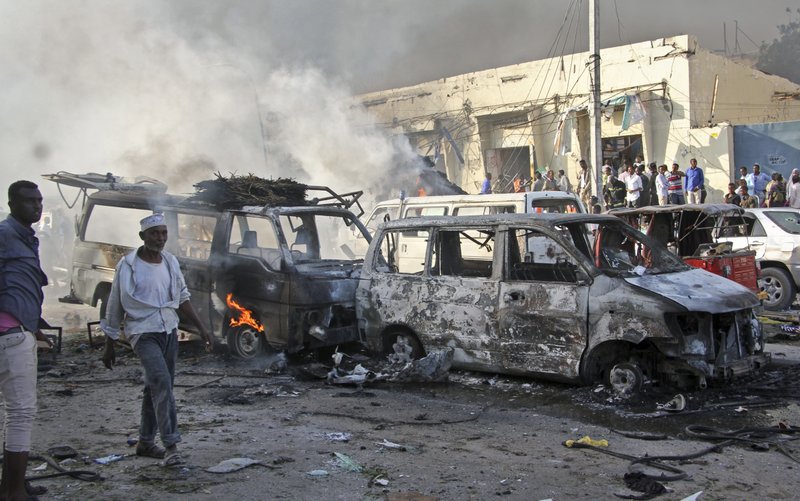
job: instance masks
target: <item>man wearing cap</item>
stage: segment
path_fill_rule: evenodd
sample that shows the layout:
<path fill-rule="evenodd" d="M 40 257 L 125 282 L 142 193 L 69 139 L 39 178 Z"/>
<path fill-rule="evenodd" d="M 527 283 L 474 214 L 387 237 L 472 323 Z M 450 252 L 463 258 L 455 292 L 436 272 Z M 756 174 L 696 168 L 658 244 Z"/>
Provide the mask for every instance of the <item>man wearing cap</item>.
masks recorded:
<path fill-rule="evenodd" d="M 121 326 L 124 322 L 124 331 L 143 367 L 145 384 L 141 413 L 141 420 L 136 455 L 165 459 L 164 465 L 169 466 L 184 464 L 176 448 L 181 438 L 178 430 L 176 406 L 173 394 L 173 385 L 178 348 L 177 330 L 179 322 L 178 310 L 197 327 L 209 351 L 213 350 L 214 340 L 198 317 L 189 300 L 190 296 L 177 259 L 163 249 L 169 237 L 164 215 L 156 213 L 141 220 L 139 236 L 143 242 L 143 246 L 123 257 L 117 265 L 105 317 L 101 322 L 101 327 L 106 335 L 106 347 L 102 362 L 111 370 L 115 362 L 114 342 L 119 338 Z M 166 450 L 154 443 L 157 431 Z"/>
<path fill-rule="evenodd" d="M 0 392 L 5 410 L 5 426 L 2 474 L 0 485 L 0 497 L 9 500 L 37 499 L 33 495 L 45 493 L 46 489 L 26 485 L 25 477 L 31 442 L 31 434 L 37 406 L 37 341 L 43 341 L 48 347 L 52 344 L 39 328 L 48 326 L 41 317 L 44 296 L 42 288 L 49 282 L 41 269 L 39 257 L 39 242 L 31 225 L 40 220 L 42 212 L 42 196 L 36 184 L 25 180 L 12 183 L 8 189 L 9 216 L 0 223 Z"/>

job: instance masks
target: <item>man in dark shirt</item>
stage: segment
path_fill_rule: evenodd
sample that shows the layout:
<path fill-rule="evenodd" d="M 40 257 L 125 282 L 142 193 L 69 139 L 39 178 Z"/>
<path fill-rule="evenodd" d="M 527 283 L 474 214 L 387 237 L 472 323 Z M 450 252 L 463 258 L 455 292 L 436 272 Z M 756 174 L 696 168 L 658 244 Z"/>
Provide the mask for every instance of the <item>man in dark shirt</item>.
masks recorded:
<path fill-rule="evenodd" d="M 625 207 L 626 189 L 626 185 L 615 176 L 611 174 L 604 189 L 604 198 L 608 209 L 621 207 Z"/>
<path fill-rule="evenodd" d="M 5 434 L 4 455 L 0 493 L 7 500 L 27 500 L 33 489 L 25 484 L 25 476 L 31 441 L 31 433 L 36 410 L 37 361 L 36 349 L 37 340 L 52 344 L 39 329 L 46 325 L 41 318 L 43 295 L 42 287 L 47 284 L 47 278 L 41 269 L 38 250 L 39 242 L 32 227 L 42 216 L 42 196 L 36 184 L 28 181 L 17 181 L 9 186 L 8 197 L 11 214 L 0 223 L 0 387 L 5 407 Z"/>
<path fill-rule="evenodd" d="M 728 193 L 725 194 L 724 199 L 724 203 L 731 204 L 739 206 L 741 202 L 741 198 L 736 192 L 736 184 L 732 183 L 729 183 L 728 188 Z"/>

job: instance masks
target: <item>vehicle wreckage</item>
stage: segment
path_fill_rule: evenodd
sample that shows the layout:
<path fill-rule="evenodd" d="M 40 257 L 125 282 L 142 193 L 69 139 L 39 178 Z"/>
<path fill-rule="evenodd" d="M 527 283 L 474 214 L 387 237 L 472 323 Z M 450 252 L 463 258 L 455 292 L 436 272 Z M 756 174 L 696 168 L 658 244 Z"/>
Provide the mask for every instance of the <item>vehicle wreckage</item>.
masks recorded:
<path fill-rule="evenodd" d="M 252 358 L 264 349 L 295 351 L 338 345 L 359 340 L 355 315 L 354 294 L 362 261 L 341 243 L 341 236 L 356 232 L 369 241 L 370 235 L 350 208 L 357 207 L 361 216 L 360 191 L 340 195 L 325 187 L 308 186 L 283 179 L 272 181 L 249 176 L 203 181 L 196 196 L 169 195 L 166 185 L 150 178 L 128 180 L 108 174 L 79 175 L 62 172 L 43 177 L 60 184 L 79 188 L 84 195 L 82 211 L 77 221 L 71 281 L 72 298 L 93 306 L 99 305 L 102 318 L 117 262 L 138 245 L 138 220 L 156 211 L 164 212 L 170 236 L 166 249 L 178 258 L 197 313 L 214 331 L 226 339 L 232 353 L 241 358 Z M 181 322 L 181 329 L 192 333 L 191 323 Z M 308 194 L 319 195 L 307 201 Z"/>
<path fill-rule="evenodd" d="M 358 325 L 370 349 L 390 353 L 399 338 L 406 338 L 415 359 L 431 351 L 453 348 L 453 367 L 541 377 L 574 383 L 610 382 L 618 391 L 638 391 L 645 378 L 677 386 L 704 386 L 710 381 L 725 380 L 757 370 L 768 363 L 760 324 L 753 312 L 760 302 L 751 291 L 732 281 L 687 265 L 662 245 L 612 216 L 576 214 L 542 215 L 503 214 L 494 216 L 424 217 L 386 222 L 376 233 L 365 258 L 356 298 Z M 414 240 L 425 241 L 425 250 L 420 260 L 403 259 Z"/>

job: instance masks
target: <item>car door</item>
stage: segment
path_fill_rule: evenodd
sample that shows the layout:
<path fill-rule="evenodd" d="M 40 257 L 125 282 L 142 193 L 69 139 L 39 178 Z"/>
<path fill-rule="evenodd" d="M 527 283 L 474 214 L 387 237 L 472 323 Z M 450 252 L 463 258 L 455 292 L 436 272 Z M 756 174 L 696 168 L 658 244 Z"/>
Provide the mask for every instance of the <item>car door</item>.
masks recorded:
<path fill-rule="evenodd" d="M 461 367 L 488 370 L 499 370 L 494 354 L 498 349 L 496 298 L 499 292 L 499 272 L 495 264 L 495 229 L 491 226 L 480 227 L 471 226 L 459 228 L 440 227 L 434 231 L 427 268 L 428 282 L 426 287 L 419 291 L 418 299 L 426 316 L 430 314 L 426 331 L 431 345 L 440 349 L 450 346 L 455 349 L 454 362 Z"/>
<path fill-rule="evenodd" d="M 755 214 L 747 212 L 739 216 L 726 216 L 719 219 L 717 233 L 718 235 L 717 242 L 731 242 L 733 251 L 744 250 L 750 250 L 756 252 L 756 260 L 763 260 L 767 247 L 767 234 L 761 221 Z"/>
<path fill-rule="evenodd" d="M 186 211 L 165 210 L 169 228 L 168 250 L 177 257 L 189 291 L 191 295 L 191 302 L 199 317 L 204 323 L 216 331 L 220 323 L 219 315 L 213 307 L 211 299 L 212 281 L 210 265 L 212 242 L 219 214 L 214 214 Z"/>
<path fill-rule="evenodd" d="M 571 379 L 578 378 L 581 355 L 586 347 L 589 288 L 587 275 L 575 251 L 553 235 L 539 229 L 523 227 L 510 227 L 506 234 L 505 244 L 505 261 L 499 293 L 498 317 L 503 350 L 498 354 L 504 365 L 516 367 L 524 372 L 546 374 Z"/>

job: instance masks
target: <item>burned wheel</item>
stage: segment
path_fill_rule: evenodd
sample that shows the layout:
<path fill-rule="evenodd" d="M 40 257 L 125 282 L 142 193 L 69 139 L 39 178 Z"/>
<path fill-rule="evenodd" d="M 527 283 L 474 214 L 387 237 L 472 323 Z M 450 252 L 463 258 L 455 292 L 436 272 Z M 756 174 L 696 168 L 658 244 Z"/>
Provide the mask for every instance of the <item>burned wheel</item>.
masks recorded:
<path fill-rule="evenodd" d="M 249 326 L 241 326 L 228 329 L 227 335 L 227 342 L 229 350 L 234 357 L 241 359 L 251 359 L 257 356 L 262 350 L 264 341 L 262 335 L 255 329 Z"/>
<path fill-rule="evenodd" d="M 769 267 L 761 270 L 761 277 L 759 280 L 759 287 L 762 291 L 766 292 L 768 297 L 763 300 L 763 305 L 766 310 L 781 311 L 790 308 L 793 302 L 796 294 L 793 282 L 787 272 L 779 268 Z"/>
<path fill-rule="evenodd" d="M 423 348 L 417 337 L 412 333 L 399 329 L 390 329 L 384 335 L 383 351 L 385 355 L 397 355 L 402 357 L 401 353 L 407 353 L 412 360 L 421 359 L 424 355 Z M 399 353 L 395 350 L 395 345 L 398 345 Z"/>
<path fill-rule="evenodd" d="M 640 367 L 634 363 L 625 362 L 614 365 L 608 373 L 608 381 L 609 385 L 615 393 L 621 396 L 630 396 L 636 394 L 641 390 L 644 380 L 644 375 Z"/>

